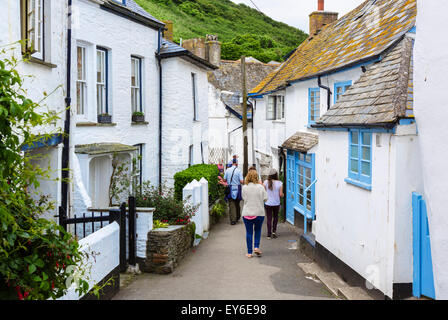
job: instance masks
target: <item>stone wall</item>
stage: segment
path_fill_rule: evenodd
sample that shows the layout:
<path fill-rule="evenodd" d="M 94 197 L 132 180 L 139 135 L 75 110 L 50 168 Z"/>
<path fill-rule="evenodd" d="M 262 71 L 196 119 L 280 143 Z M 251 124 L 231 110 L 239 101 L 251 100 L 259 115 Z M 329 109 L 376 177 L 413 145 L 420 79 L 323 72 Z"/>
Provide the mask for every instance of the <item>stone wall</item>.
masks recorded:
<path fill-rule="evenodd" d="M 191 224 L 184 226 L 171 226 L 167 228 L 155 229 L 148 233 L 147 258 L 141 263 L 140 267 L 142 271 L 151 273 L 166 274 L 172 273 L 179 263 L 188 253 L 192 247 L 194 239 L 194 234 Z"/>

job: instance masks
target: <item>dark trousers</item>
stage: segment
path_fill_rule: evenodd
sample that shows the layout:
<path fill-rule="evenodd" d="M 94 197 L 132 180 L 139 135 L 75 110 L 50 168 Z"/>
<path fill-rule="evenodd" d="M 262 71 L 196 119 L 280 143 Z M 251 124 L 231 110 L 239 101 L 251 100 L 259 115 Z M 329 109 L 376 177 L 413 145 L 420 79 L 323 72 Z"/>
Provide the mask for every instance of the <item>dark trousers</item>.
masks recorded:
<path fill-rule="evenodd" d="M 267 236 L 271 238 L 272 233 L 276 233 L 280 206 L 269 206 L 265 205 L 266 210 L 267 222 Z"/>
<path fill-rule="evenodd" d="M 241 217 L 240 201 L 238 200 L 229 199 L 229 214 L 230 222 L 237 222 Z"/>
<path fill-rule="evenodd" d="M 248 254 L 252 254 L 253 252 L 253 248 L 260 248 L 260 243 L 262 228 L 264 220 L 264 217 L 258 217 L 252 220 L 251 220 L 243 218 L 244 223 L 246 228 L 246 238 Z M 255 241 L 253 238 L 255 233 Z"/>

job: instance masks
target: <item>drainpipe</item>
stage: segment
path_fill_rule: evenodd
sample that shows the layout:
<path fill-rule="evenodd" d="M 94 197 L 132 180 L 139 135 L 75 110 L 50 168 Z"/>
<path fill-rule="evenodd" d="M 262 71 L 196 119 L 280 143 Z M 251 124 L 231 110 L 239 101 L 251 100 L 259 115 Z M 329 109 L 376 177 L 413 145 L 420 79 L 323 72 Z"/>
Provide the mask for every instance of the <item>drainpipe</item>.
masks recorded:
<path fill-rule="evenodd" d="M 326 86 L 323 86 L 321 82 L 321 76 L 318 76 L 318 86 L 323 89 L 327 90 L 327 110 L 329 110 L 331 106 L 331 97 L 332 93 L 330 88 Z"/>
<path fill-rule="evenodd" d="M 71 45 L 72 39 L 71 20 L 72 0 L 68 0 L 67 33 L 67 57 L 66 66 L 67 70 L 66 85 L 67 86 L 66 91 L 65 105 L 66 109 L 64 125 L 62 160 L 62 171 L 61 194 L 61 209 L 59 215 L 59 219 L 60 225 L 68 215 L 68 206 L 69 186 L 68 182 L 70 165 L 69 161 L 70 153 L 70 141 L 71 107 Z"/>
<path fill-rule="evenodd" d="M 163 97 L 163 86 L 162 79 L 163 81 L 162 72 L 162 59 L 160 55 L 161 45 L 161 43 L 162 29 L 159 29 L 158 36 L 158 45 L 157 54 L 156 54 L 158 62 L 159 70 L 159 188 L 163 187 L 162 186 L 162 123 L 163 119 L 162 115 Z"/>

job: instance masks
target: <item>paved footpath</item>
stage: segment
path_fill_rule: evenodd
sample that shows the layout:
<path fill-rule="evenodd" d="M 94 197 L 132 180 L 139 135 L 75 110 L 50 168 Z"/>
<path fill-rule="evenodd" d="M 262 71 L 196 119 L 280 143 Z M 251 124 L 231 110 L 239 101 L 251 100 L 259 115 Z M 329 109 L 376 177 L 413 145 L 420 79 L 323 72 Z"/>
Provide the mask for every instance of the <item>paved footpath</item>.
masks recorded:
<path fill-rule="evenodd" d="M 244 223 L 240 222 L 233 227 L 228 223 L 225 217 L 222 222 L 214 227 L 211 231 L 208 239 L 204 240 L 183 260 L 171 275 L 143 274 L 136 277 L 134 281 L 122 289 L 113 299 L 118 300 L 257 300 L 292 300 L 331 299 L 331 295 L 322 284 L 306 278 L 302 270 L 296 265 L 300 262 L 311 262 L 308 258 L 301 254 L 297 248 L 298 235 L 296 230 L 288 224 L 280 224 L 278 228 L 279 239 L 267 240 L 265 229 L 262 236 L 261 247 L 263 257 L 250 259 L 246 258 L 245 233 Z"/>

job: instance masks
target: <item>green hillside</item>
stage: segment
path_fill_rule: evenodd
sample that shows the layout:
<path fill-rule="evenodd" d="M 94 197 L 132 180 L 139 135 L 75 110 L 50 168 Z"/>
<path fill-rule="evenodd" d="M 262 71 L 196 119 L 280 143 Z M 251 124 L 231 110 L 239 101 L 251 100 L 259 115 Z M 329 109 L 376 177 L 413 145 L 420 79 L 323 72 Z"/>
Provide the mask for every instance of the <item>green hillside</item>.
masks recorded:
<path fill-rule="evenodd" d="M 243 55 L 252 56 L 261 61 L 266 62 L 273 60 L 282 61 L 282 57 L 298 46 L 308 36 L 303 31 L 274 20 L 260 12 L 243 4 L 236 4 L 228 0 L 135 0 L 138 4 L 159 20 L 172 20 L 174 24 L 174 39 L 177 43 L 181 39 L 203 37 L 207 34 L 217 34 L 222 44 L 222 59 L 237 60 Z"/>

